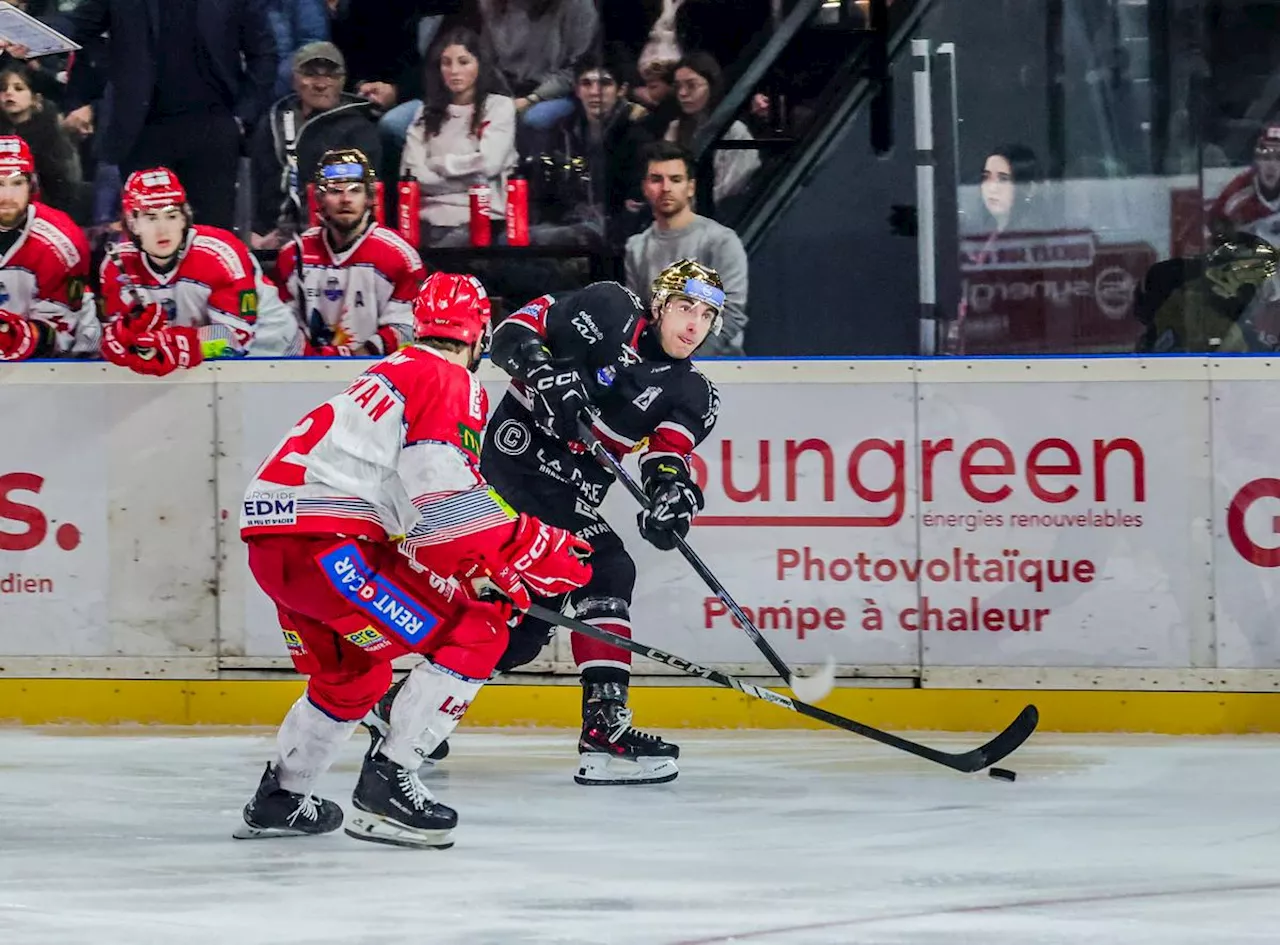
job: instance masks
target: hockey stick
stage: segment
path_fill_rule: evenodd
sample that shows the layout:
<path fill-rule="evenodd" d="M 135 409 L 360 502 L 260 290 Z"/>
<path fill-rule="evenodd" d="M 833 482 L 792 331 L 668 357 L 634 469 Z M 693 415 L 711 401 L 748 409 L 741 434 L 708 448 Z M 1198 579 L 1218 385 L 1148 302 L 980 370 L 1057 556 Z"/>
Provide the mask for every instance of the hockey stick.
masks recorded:
<path fill-rule="evenodd" d="M 807 703 L 743 681 L 737 678 L 569 617 L 535 603 L 527 611 L 532 616 L 604 643 L 670 666 L 689 675 L 700 677 L 720 686 L 736 690 L 744 694 L 966 774 L 977 772 L 1000 761 L 1021 746 L 1035 731 L 1039 718 L 1036 706 L 1028 704 L 1007 727 L 984 745 L 963 753 L 944 752 L 822 709 Z"/>
<path fill-rule="evenodd" d="M 105 245 L 105 253 L 117 270 L 118 278 L 133 304 L 133 311 L 122 316 L 126 326 L 135 319 L 130 316 L 141 312 L 147 308 L 147 304 L 139 289 L 126 271 L 119 253 L 118 243 L 109 241 Z M 135 346 L 134 349 L 138 356 L 149 361 L 155 357 L 155 350 L 150 348 L 142 348 Z"/>
<path fill-rule="evenodd" d="M 773 668 L 799 698 L 808 703 L 818 702 L 830 693 L 835 683 L 835 662 L 829 655 L 821 670 L 808 677 L 797 676 L 786 664 L 766 640 L 745 613 L 683 537 L 676 536 L 676 546 L 682 555 L 712 592 L 721 600 Z M 587 423 L 579 421 L 580 439 L 600 464 L 613 473 L 642 507 L 647 507 L 648 499 L 640 485 L 632 478 L 621 462 L 602 445 Z"/>

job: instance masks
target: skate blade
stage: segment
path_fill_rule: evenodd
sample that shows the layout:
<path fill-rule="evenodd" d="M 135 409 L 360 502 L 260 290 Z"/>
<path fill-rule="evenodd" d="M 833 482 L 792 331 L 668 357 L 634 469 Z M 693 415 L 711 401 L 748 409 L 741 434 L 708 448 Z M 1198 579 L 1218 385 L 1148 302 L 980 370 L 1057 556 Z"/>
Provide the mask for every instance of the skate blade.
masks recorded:
<path fill-rule="evenodd" d="M 589 786 L 605 786 L 667 783 L 678 777 L 679 771 L 674 759 L 667 757 L 642 757 L 634 760 L 619 758 L 602 753 L 585 753 L 580 755 L 580 765 L 574 779 L 577 784 Z"/>
<path fill-rule="evenodd" d="M 364 813 L 359 813 L 349 818 L 344 830 L 347 835 L 359 840 L 409 848 L 432 849 L 447 849 L 453 846 L 452 829 L 426 830 L 409 828 L 387 819 Z"/>
<path fill-rule="evenodd" d="M 265 828 L 255 827 L 246 823 L 241 825 L 232 832 L 233 839 L 245 840 L 270 839 L 290 837 L 323 836 L 323 833 L 313 833 L 290 828 Z"/>

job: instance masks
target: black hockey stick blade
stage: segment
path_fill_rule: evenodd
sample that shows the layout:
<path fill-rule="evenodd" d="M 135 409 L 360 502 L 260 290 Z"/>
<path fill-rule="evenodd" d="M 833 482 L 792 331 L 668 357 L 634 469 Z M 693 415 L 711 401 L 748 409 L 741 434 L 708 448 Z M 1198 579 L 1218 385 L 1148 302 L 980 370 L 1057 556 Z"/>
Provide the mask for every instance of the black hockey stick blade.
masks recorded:
<path fill-rule="evenodd" d="M 954 753 L 944 752 L 755 685 L 650 646 L 582 622 L 535 603 L 527 610 L 530 615 L 607 644 L 667 665 L 680 671 L 761 700 L 960 772 L 973 773 L 997 763 L 1021 746 L 1034 732 L 1038 723 L 1038 711 L 1034 705 L 1027 705 L 1008 727 L 984 745 L 966 752 Z"/>
<path fill-rule="evenodd" d="M 944 752 L 835 714 L 814 706 L 796 701 L 793 707 L 798 713 L 852 732 L 964 773 L 977 772 L 999 762 L 1021 746 L 1035 732 L 1039 719 L 1038 708 L 1028 704 L 1007 727 L 984 745 L 966 752 L 956 753 Z"/>

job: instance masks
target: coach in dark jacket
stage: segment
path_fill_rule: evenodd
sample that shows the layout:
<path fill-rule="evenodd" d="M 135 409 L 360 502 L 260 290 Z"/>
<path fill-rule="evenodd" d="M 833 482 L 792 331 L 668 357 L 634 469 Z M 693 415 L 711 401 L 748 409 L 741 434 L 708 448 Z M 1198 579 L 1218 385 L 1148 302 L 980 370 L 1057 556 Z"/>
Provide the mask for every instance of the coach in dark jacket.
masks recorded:
<path fill-rule="evenodd" d="M 230 228 L 233 222 L 237 165 L 243 130 L 252 126 L 269 104 L 276 67 L 274 40 L 260 0 L 84 0 L 68 14 L 76 42 L 87 42 L 107 32 L 108 63 L 105 78 L 113 87 L 114 108 L 105 127 L 98 127 L 103 161 L 119 165 L 123 175 L 147 166 L 166 165 L 175 171 L 185 185 L 197 222 Z M 102 90 L 74 82 L 72 107 L 100 99 Z"/>

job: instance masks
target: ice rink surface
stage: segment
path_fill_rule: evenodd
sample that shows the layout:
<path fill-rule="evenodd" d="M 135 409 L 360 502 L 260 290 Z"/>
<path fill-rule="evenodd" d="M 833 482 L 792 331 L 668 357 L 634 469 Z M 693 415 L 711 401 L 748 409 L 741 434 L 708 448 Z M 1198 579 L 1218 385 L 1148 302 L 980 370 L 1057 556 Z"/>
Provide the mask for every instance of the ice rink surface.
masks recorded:
<path fill-rule="evenodd" d="M 0 943 L 11 945 L 136 945 L 194 943 L 333 945 L 523 945 L 527 943 L 858 945 L 1206 945 L 1280 942 L 1280 739 L 1037 736 L 1006 763 L 1020 773 L 1016 784 L 947 771 L 841 733 L 670 733 L 683 745 L 682 776 L 673 784 L 647 788 L 584 788 L 572 783 L 575 732 L 462 733 L 450 758 L 427 779 L 439 799 L 460 809 L 455 848 L 447 851 L 404 850 L 358 842 L 343 835 L 245 843 L 229 836 L 274 744 L 269 732 L 92 731 L 0 729 Z M 366 739 L 359 732 L 319 790 L 347 806 Z M 983 737 L 933 736 L 942 747 L 977 744 Z"/>

